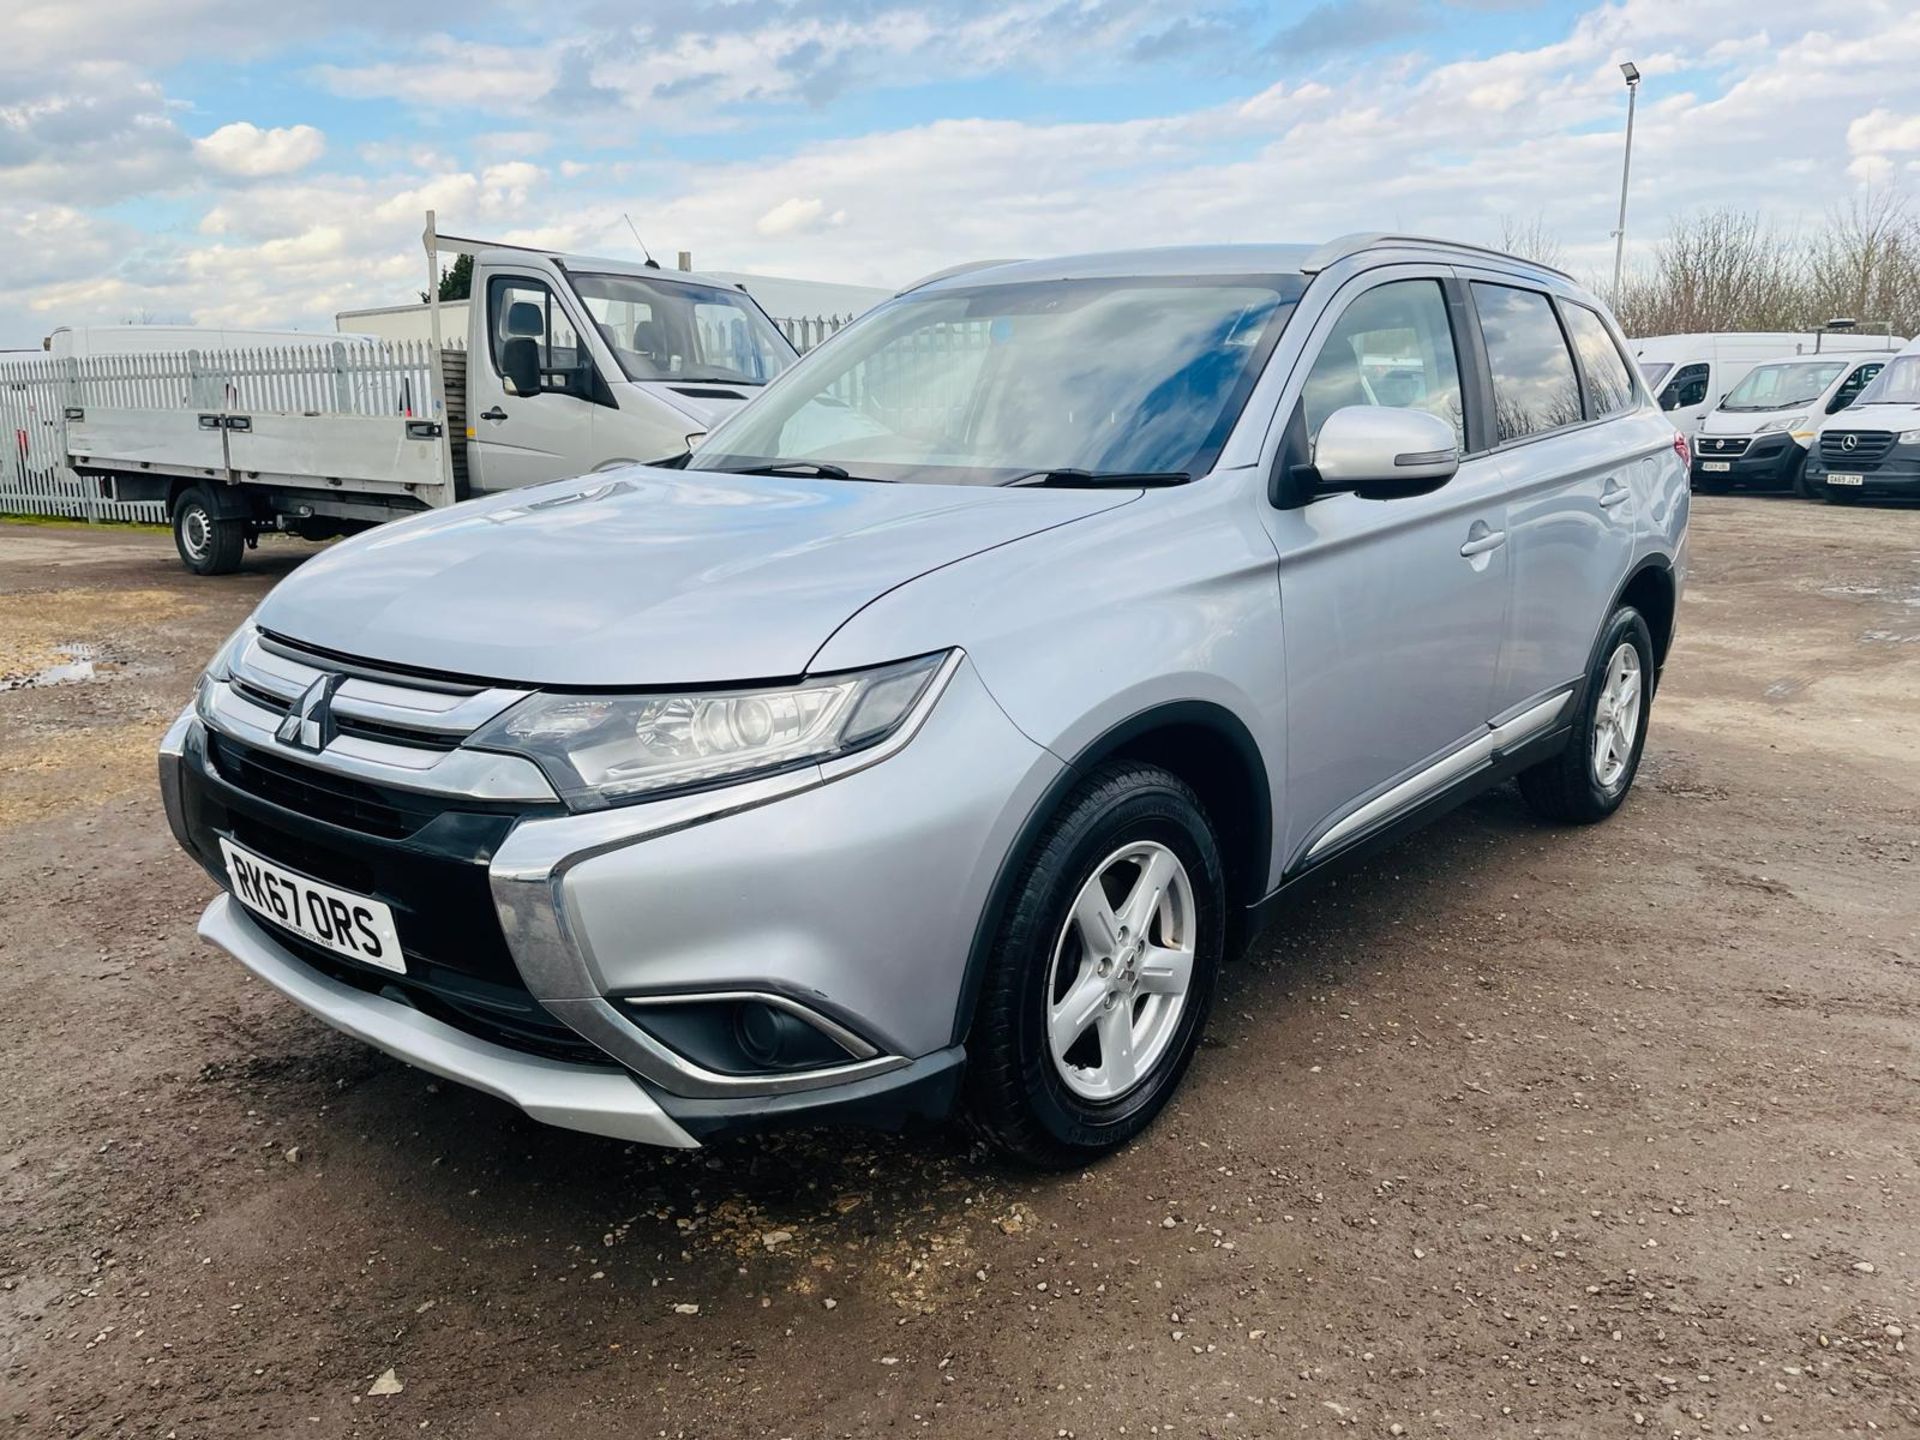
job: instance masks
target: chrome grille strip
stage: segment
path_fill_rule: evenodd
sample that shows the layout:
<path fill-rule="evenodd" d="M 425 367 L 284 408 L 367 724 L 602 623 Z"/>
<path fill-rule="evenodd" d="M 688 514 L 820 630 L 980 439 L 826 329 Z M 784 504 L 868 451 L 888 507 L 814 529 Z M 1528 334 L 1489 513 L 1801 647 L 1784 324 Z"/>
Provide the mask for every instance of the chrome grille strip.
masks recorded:
<path fill-rule="evenodd" d="M 492 687 L 464 693 L 435 689 L 415 689 L 399 679 L 377 680 L 349 673 L 332 700 L 334 713 L 342 719 L 363 721 L 400 732 L 411 731 L 438 739 L 466 737 L 532 692 L 521 688 Z M 289 705 L 328 670 L 290 658 L 282 647 L 269 648 L 256 633 L 241 647 L 231 661 L 233 676 L 241 684 Z"/>

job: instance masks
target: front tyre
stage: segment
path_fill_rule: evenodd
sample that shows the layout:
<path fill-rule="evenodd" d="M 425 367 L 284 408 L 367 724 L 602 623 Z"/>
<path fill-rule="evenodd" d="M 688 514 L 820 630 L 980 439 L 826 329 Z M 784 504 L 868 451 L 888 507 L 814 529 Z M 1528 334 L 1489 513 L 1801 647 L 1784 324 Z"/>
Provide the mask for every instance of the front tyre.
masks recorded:
<path fill-rule="evenodd" d="M 1069 1168 L 1109 1154 L 1139 1134 L 1168 1102 L 1196 1051 L 1211 1002 L 1224 947 L 1225 885 L 1216 836 L 1193 791 L 1169 771 L 1137 762 L 1114 762 L 1094 770 L 1067 798 L 1027 865 L 994 946 L 969 1047 L 967 1111 L 976 1128 L 1004 1150 L 1036 1167 Z"/>
<path fill-rule="evenodd" d="M 1611 616 L 1582 696 L 1582 711 L 1567 745 L 1559 754 L 1520 773 L 1518 780 L 1522 795 L 1533 810 L 1545 818 L 1572 823 L 1592 823 L 1609 817 L 1622 803 L 1637 773 L 1648 725 L 1654 658 L 1650 631 L 1638 609 L 1623 605 Z"/>
<path fill-rule="evenodd" d="M 244 520 L 222 517 L 213 495 L 205 486 L 196 485 L 181 495 L 174 508 L 172 527 L 177 551 L 182 562 L 196 575 L 232 574 L 240 568 L 246 537 Z"/>

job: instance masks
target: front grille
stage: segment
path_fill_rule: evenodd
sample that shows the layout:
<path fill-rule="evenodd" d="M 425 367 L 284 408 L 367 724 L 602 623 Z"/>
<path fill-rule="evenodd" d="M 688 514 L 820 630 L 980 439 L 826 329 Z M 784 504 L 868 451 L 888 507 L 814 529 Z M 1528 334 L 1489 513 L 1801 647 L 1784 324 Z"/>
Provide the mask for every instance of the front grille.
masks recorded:
<path fill-rule="evenodd" d="M 1718 458 L 1736 457 L 1744 454 L 1751 443 L 1751 437 L 1735 436 L 1700 436 L 1698 440 L 1698 454 Z"/>
<path fill-rule="evenodd" d="M 1865 468 L 1877 465 L 1892 450 L 1897 438 L 1892 431 L 1827 431 L 1820 436 L 1820 452 L 1822 460 L 1831 467 Z"/>
<path fill-rule="evenodd" d="M 388 839 L 401 839 L 414 834 L 447 809 L 443 801 L 367 784 L 345 776 L 283 760 L 277 755 L 234 743 L 210 732 L 208 738 L 209 755 L 220 774 L 235 786 L 270 803 L 335 826 Z"/>

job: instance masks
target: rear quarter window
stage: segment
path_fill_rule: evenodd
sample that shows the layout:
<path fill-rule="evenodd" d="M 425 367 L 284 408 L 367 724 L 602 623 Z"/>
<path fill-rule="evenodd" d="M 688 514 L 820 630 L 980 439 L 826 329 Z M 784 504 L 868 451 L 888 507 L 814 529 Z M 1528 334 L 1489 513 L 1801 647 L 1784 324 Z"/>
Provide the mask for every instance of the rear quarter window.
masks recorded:
<path fill-rule="evenodd" d="M 1579 358 L 1583 375 L 1589 418 L 1596 418 L 1626 410 L 1633 405 L 1634 389 L 1628 366 L 1598 313 L 1576 303 L 1563 303 L 1562 313 Z"/>

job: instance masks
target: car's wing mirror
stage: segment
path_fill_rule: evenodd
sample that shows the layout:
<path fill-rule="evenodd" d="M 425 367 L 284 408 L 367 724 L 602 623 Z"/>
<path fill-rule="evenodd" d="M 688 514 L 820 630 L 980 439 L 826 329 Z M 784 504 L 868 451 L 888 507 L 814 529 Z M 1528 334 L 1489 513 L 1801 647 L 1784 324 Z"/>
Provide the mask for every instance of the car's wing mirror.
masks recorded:
<path fill-rule="evenodd" d="M 1424 410 L 1352 405 L 1335 411 L 1323 423 L 1313 447 L 1312 464 L 1317 476 L 1317 489 L 1323 492 L 1346 491 L 1382 496 L 1415 493 L 1439 487 L 1458 471 L 1459 459 L 1456 431 L 1450 422 Z"/>
<path fill-rule="evenodd" d="M 502 376 L 511 392 L 520 396 L 535 396 L 541 391 L 541 367 L 537 341 L 532 337 L 518 336 L 504 340 L 500 350 L 500 365 Z"/>

